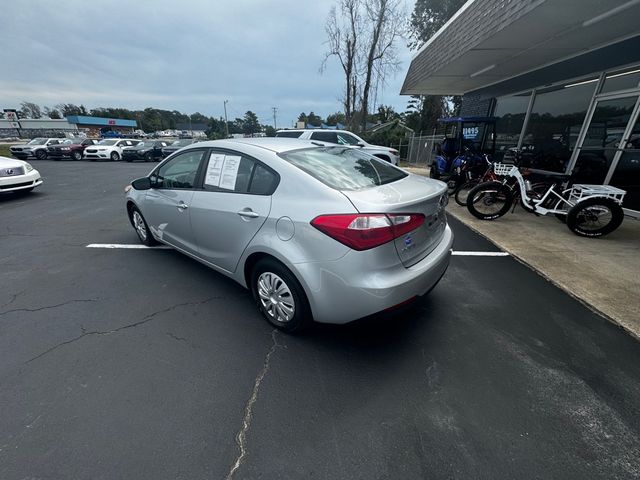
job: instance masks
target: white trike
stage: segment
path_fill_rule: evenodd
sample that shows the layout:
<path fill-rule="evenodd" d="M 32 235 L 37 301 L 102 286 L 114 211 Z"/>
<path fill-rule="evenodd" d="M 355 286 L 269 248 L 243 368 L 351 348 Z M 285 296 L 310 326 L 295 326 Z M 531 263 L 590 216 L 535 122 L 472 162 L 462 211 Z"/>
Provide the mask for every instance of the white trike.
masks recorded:
<path fill-rule="evenodd" d="M 568 177 L 562 177 L 565 183 L 538 184 L 535 188 L 525 179 L 516 165 L 497 163 L 493 167 L 496 175 L 505 177 L 503 182 L 487 182 L 479 184 L 470 191 L 467 198 L 467 209 L 477 218 L 485 220 L 493 220 L 506 214 L 516 198 L 520 198 L 521 204 L 527 211 L 540 215 L 554 214 L 560 219 L 566 222 L 568 228 L 578 235 L 588 237 L 599 237 L 612 232 L 620 226 L 624 217 L 622 205 L 626 192 L 613 186 L 601 185 L 574 184 L 569 187 L 565 186 Z"/>

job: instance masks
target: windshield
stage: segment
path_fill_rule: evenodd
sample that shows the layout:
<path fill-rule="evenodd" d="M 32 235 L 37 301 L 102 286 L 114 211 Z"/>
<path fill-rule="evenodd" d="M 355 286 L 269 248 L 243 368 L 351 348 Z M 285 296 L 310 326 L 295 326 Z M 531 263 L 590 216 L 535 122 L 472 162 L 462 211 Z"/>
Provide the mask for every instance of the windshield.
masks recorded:
<path fill-rule="evenodd" d="M 284 159 L 330 187 L 339 190 L 357 190 L 394 182 L 407 176 L 406 173 L 384 161 L 353 148 L 335 147 L 325 147 L 291 151 L 280 155 Z"/>
<path fill-rule="evenodd" d="M 356 145 L 362 142 L 359 140 L 355 137 L 349 134 L 337 133 L 338 144 L 343 144 Z"/>
<path fill-rule="evenodd" d="M 46 144 L 47 139 L 43 138 L 35 138 L 27 143 L 27 145 L 42 145 Z"/>
<path fill-rule="evenodd" d="M 98 145 L 102 145 L 111 146 L 116 144 L 117 140 L 110 139 L 106 139 L 104 140 L 100 140 L 102 141 L 98 142 Z"/>
<path fill-rule="evenodd" d="M 80 144 L 82 141 L 82 139 L 66 139 L 60 142 L 60 143 L 65 145 L 74 144 Z"/>

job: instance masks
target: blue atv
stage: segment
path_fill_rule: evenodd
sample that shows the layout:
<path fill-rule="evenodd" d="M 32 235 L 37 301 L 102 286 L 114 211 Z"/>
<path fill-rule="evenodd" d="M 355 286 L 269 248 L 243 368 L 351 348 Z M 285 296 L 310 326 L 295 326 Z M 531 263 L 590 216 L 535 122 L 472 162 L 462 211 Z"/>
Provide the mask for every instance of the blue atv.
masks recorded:
<path fill-rule="evenodd" d="M 495 117 L 454 117 L 452 118 L 443 118 L 438 120 L 439 125 L 438 129 L 444 137 L 441 143 L 436 143 L 434 147 L 434 155 L 430 167 L 430 177 L 447 183 L 449 193 L 453 194 L 460 185 L 472 179 L 468 176 L 476 175 L 476 165 L 486 166 L 485 155 L 494 155 L 496 138 L 495 131 Z"/>

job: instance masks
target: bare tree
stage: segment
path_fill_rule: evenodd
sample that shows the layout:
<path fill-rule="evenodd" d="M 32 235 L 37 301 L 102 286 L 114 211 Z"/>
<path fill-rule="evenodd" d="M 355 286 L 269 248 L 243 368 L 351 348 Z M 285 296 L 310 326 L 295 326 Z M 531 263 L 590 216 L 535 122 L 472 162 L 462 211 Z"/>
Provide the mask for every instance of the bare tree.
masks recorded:
<path fill-rule="evenodd" d="M 329 51 L 325 55 L 321 65 L 321 72 L 325 70 L 329 58 L 333 56 L 337 57 L 345 76 L 345 89 L 342 99 L 347 126 L 352 124 L 359 90 L 358 79 L 359 40 L 362 33 L 361 8 L 361 0 L 340 0 L 339 6 L 340 10 L 340 19 L 338 19 L 335 5 L 331 9 L 325 27 L 328 38 Z"/>
<path fill-rule="evenodd" d="M 396 72 L 400 66 L 395 47 L 396 40 L 400 37 L 405 20 L 401 10 L 399 0 L 370 0 L 366 5 L 366 17 L 370 26 L 370 32 L 367 42 L 367 51 L 366 62 L 364 66 L 364 82 L 361 101 L 362 123 L 363 129 L 366 128 L 366 122 L 369 109 L 369 101 L 371 93 L 372 83 L 377 88 L 380 82 L 384 83 L 387 74 Z"/>
<path fill-rule="evenodd" d="M 400 36 L 406 19 L 399 0 L 339 0 L 339 4 L 331 9 L 325 27 L 329 49 L 321 65 L 321 71 L 325 70 L 328 60 L 333 56 L 337 57 L 345 75 L 345 88 L 342 100 L 347 124 L 353 128 L 360 125 L 365 126 L 371 98 L 376 96 L 378 88 L 385 83 L 385 76 L 398 70 L 400 64 L 397 58 L 395 46 L 397 40 Z"/>
<path fill-rule="evenodd" d="M 37 104 L 30 102 L 23 101 L 20 105 L 20 114 L 22 118 L 37 119 L 42 118 L 42 113 L 40 108 Z"/>

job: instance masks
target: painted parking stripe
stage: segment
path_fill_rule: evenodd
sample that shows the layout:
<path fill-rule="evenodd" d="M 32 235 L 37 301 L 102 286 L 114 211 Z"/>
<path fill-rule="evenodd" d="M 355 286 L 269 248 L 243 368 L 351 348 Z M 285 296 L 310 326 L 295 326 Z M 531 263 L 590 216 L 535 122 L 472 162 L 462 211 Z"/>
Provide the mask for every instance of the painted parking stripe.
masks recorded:
<path fill-rule="evenodd" d="M 144 245 L 138 244 L 90 244 L 85 247 L 88 248 L 92 248 L 115 249 L 148 249 L 153 250 L 172 249 L 168 246 L 163 246 L 149 247 Z"/>
<path fill-rule="evenodd" d="M 170 246 L 160 246 L 150 247 L 139 244 L 90 244 L 85 247 L 90 248 L 117 249 L 140 249 L 161 250 L 172 249 Z M 457 256 L 469 256 L 492 257 L 502 257 L 509 256 L 509 252 L 494 252 L 472 251 L 452 251 L 452 255 Z"/>
<path fill-rule="evenodd" d="M 452 255 L 457 256 L 466 256 L 499 257 L 505 257 L 511 255 L 507 252 L 493 252 L 471 251 L 452 251 Z"/>

